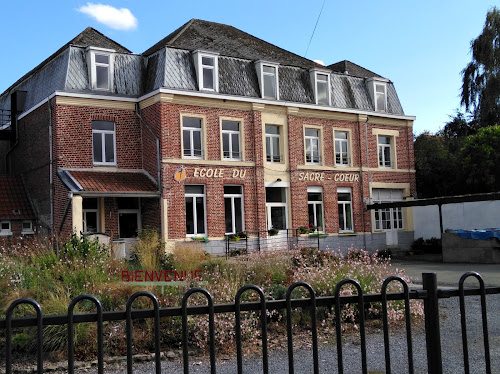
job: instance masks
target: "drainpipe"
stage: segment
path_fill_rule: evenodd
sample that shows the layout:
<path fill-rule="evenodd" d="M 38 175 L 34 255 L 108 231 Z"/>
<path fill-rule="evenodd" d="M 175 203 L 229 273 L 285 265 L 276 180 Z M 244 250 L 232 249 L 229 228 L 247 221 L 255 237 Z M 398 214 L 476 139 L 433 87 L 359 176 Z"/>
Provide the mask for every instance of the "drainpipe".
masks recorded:
<path fill-rule="evenodd" d="M 362 205 L 364 202 L 364 190 L 363 182 L 362 161 L 362 153 L 361 149 L 362 145 L 361 140 L 361 124 L 359 120 L 358 123 L 358 145 L 359 151 L 360 173 L 360 192 Z M 363 212 L 362 216 L 363 234 L 363 240 L 365 249 L 366 251 L 366 242 L 365 225 L 365 217 Z"/>
<path fill-rule="evenodd" d="M 254 189 L 255 211 L 256 223 L 258 235 L 259 238 L 260 223 L 259 220 L 259 208 L 257 192 L 257 158 L 256 141 L 255 137 L 257 136 L 256 133 L 255 114 L 255 110 L 256 109 L 252 110 L 253 130 L 254 142 L 253 140 L 254 162 Z M 260 136 L 262 136 L 261 132 L 262 130 L 262 126 L 260 126 Z M 259 247 L 260 249 L 260 245 L 259 243 Z"/>
<path fill-rule="evenodd" d="M 371 198 L 370 181 L 370 173 L 369 156 L 368 129 L 367 124 L 369 120 L 369 116 L 367 116 L 365 123 L 365 136 L 366 154 L 367 174 L 368 197 L 369 199 Z M 370 220 L 370 233 L 372 230 L 371 221 L 371 217 Z M 370 218 L 371 216 L 371 211 L 370 213 Z"/>
<path fill-rule="evenodd" d="M 50 225 L 51 235 L 53 247 L 55 250 L 57 256 L 58 253 L 58 245 L 55 240 L 54 221 L 54 194 L 53 171 L 53 140 L 52 136 L 53 132 L 52 123 L 52 105 L 50 100 L 48 100 L 49 122 L 48 130 L 49 140 L 49 157 L 50 161 L 49 166 L 49 182 L 50 188 L 49 186 L 50 204 Z"/>

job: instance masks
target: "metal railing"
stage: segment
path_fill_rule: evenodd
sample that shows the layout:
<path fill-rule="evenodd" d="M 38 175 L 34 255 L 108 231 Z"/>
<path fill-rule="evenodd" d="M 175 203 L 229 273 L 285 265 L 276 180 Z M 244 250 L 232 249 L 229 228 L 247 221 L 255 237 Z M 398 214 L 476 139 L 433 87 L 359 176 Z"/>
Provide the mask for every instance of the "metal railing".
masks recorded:
<path fill-rule="evenodd" d="M 5 320 L 0 320 L 0 330 L 5 329 L 6 343 L 6 359 L 5 364 L 6 374 L 12 374 L 12 329 L 33 326 L 37 326 L 37 373 L 43 373 L 43 326 L 68 325 L 67 339 L 68 345 L 68 373 L 74 373 L 73 332 L 75 323 L 97 322 L 98 356 L 97 369 L 99 373 L 103 373 L 103 323 L 107 321 L 126 321 L 127 373 L 133 373 L 133 363 L 132 346 L 133 342 L 132 321 L 138 319 L 152 319 L 154 323 L 155 345 L 155 373 L 161 373 L 160 350 L 160 319 L 182 316 L 182 344 L 184 373 L 189 373 L 188 336 L 189 332 L 188 315 L 209 315 L 209 337 L 210 367 L 211 373 L 216 373 L 216 357 L 214 315 L 220 313 L 234 313 L 237 365 L 237 373 L 243 373 L 242 339 L 241 332 L 241 311 L 260 311 L 260 333 L 262 340 L 262 360 L 264 373 L 269 373 L 269 351 L 267 343 L 267 311 L 286 310 L 288 361 L 288 373 L 294 373 L 294 361 L 292 308 L 301 308 L 310 314 L 311 318 L 313 373 L 319 374 L 317 307 L 335 308 L 335 318 L 338 374 L 344 373 L 344 354 L 341 312 L 343 305 L 354 303 L 357 307 L 357 319 L 359 323 L 362 373 L 368 374 L 365 319 L 365 306 L 369 303 L 382 302 L 382 318 L 386 374 L 391 372 L 391 356 L 389 346 L 389 324 L 387 316 L 387 301 L 403 300 L 405 307 L 405 324 L 408 372 L 413 374 L 415 370 L 413 356 L 410 300 L 414 299 L 423 300 L 428 368 L 429 374 L 439 374 L 443 373 L 442 362 L 442 349 L 439 331 L 439 299 L 459 296 L 461 320 L 463 353 L 465 373 L 470 373 L 468 350 L 467 328 L 465 316 L 465 300 L 467 296 L 477 295 L 481 296 L 482 324 L 486 373 L 491 373 L 491 361 L 486 310 L 486 294 L 500 294 L 500 287 L 486 288 L 480 275 L 469 271 L 461 277 L 458 289 L 448 290 L 438 289 L 436 273 L 423 273 L 423 289 L 410 289 L 402 278 L 395 276 L 388 277 L 382 284 L 380 294 L 364 294 L 358 282 L 352 279 L 346 279 L 338 283 L 334 290 L 334 296 L 317 297 L 312 287 L 306 282 L 295 282 L 287 289 L 285 300 L 267 300 L 262 290 L 254 285 L 244 286 L 237 292 L 234 303 L 216 305 L 210 293 L 202 288 L 192 288 L 184 294 L 181 307 L 160 308 L 157 297 L 149 292 L 141 291 L 134 294 L 128 299 L 125 311 L 104 312 L 98 299 L 89 295 L 83 295 L 71 300 L 67 315 L 44 316 L 41 308 L 36 301 L 29 299 L 18 299 L 7 308 Z M 90 300 L 97 308 L 96 313 L 73 314 L 74 305 L 83 300 Z M 36 317 L 13 318 L 13 312 L 19 305 L 30 304 L 36 311 Z M 139 297 L 149 298 L 153 303 L 154 309 L 132 310 L 132 304 Z M 207 305 L 187 306 L 188 299 L 195 294 L 202 294 L 207 300 Z M 241 302 L 242 294 L 249 291 L 256 292 L 260 300 L 256 302 Z M 471 276 L 479 281 L 479 289 L 464 289 L 464 281 Z M 308 298 L 292 299 L 292 290 L 302 287 L 309 294 Z M 347 285 L 353 285 L 357 291 L 357 296 L 340 296 L 342 289 Z M 388 293 L 388 285 L 394 282 L 402 284 L 403 292 Z"/>
<path fill-rule="evenodd" d="M 278 250 L 288 250 L 304 248 L 313 248 L 320 249 L 321 239 L 329 235 L 316 232 L 312 233 L 300 234 L 299 229 L 281 229 L 274 233 L 270 232 L 272 230 L 264 231 L 245 231 L 242 236 L 237 233 L 232 235 L 226 235 L 226 256 L 230 256 L 249 253 L 255 251 Z"/>

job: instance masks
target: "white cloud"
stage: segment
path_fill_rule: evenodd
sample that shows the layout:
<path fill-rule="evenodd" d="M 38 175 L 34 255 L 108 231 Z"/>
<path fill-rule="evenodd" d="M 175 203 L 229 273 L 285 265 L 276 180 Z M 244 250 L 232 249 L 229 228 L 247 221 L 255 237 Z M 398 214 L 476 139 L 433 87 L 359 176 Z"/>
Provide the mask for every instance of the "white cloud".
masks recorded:
<path fill-rule="evenodd" d="M 87 5 L 80 7 L 77 11 L 87 14 L 99 22 L 111 28 L 119 30 L 129 30 L 137 28 L 138 21 L 128 8 L 124 8 L 118 9 L 108 5 L 101 4 L 87 3 Z"/>

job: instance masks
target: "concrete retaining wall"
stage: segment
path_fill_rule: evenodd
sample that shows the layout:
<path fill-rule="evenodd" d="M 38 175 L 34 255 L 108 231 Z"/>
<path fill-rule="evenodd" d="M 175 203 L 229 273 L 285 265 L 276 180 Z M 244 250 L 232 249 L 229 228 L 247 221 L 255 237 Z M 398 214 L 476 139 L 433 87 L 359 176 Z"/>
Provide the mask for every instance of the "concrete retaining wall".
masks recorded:
<path fill-rule="evenodd" d="M 456 262 L 479 263 L 489 263 L 500 264 L 500 241 L 495 238 L 488 240 L 465 239 L 454 233 L 443 233 L 442 238 L 443 258 L 443 262 Z"/>

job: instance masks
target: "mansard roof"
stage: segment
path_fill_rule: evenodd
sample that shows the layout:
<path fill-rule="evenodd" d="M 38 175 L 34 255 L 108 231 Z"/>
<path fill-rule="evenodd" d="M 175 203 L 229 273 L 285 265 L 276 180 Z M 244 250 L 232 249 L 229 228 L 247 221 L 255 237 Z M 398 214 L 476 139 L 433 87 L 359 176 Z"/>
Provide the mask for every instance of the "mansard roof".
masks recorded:
<path fill-rule="evenodd" d="M 322 66 L 312 61 L 285 50 L 240 30 L 232 26 L 223 24 L 195 19 L 191 20 L 144 52 L 143 55 L 148 56 L 165 47 L 177 48 L 192 51 L 200 49 L 219 53 L 221 55 L 251 60 L 263 60 L 275 62 L 285 65 L 307 68 L 322 67 Z"/>
<path fill-rule="evenodd" d="M 198 92 L 196 73 L 192 51 L 200 50 L 218 53 L 219 77 L 219 90 L 211 94 L 252 98 L 261 98 L 255 62 L 261 60 L 278 63 L 279 95 L 280 102 L 315 104 L 310 72 L 313 67 L 331 71 L 330 82 L 331 108 L 374 111 L 374 104 L 366 83 L 366 78 L 381 77 L 377 74 L 349 61 L 345 60 L 326 67 L 287 51 L 228 25 L 194 19 L 182 26 L 139 56 L 94 29 L 89 27 L 66 44 L 0 95 L 0 108 L 9 108 L 11 92 L 15 90 L 27 90 L 25 110 L 33 107 L 56 91 L 136 98 L 159 89 L 165 89 Z M 92 90 L 89 74 L 88 57 L 85 49 L 90 46 L 114 50 L 113 87 L 109 92 Z M 387 114 L 405 115 L 393 84 L 387 81 Z"/>
<path fill-rule="evenodd" d="M 332 70 L 332 71 L 350 75 L 360 77 L 366 78 L 370 78 L 375 77 L 382 78 L 381 76 L 356 64 L 351 62 L 347 60 L 344 60 L 327 66 L 327 68 Z"/>

